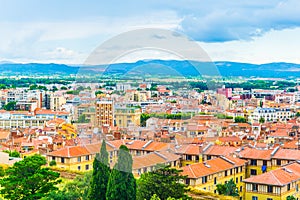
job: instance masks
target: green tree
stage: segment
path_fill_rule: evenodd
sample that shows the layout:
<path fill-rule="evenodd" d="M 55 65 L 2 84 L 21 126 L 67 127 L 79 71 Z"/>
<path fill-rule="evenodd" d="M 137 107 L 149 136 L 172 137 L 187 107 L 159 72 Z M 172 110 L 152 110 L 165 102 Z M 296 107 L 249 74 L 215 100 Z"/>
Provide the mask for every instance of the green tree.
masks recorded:
<path fill-rule="evenodd" d="M 3 167 L 4 166 L 0 166 L 0 177 L 6 176 L 5 175 L 5 171 Z"/>
<path fill-rule="evenodd" d="M 78 121 L 76 122 L 81 123 L 89 123 L 90 122 L 88 119 L 87 120 L 85 115 L 81 115 L 78 117 Z"/>
<path fill-rule="evenodd" d="M 265 120 L 262 116 L 259 120 L 259 123 L 262 123 L 260 124 L 265 123 Z"/>
<path fill-rule="evenodd" d="M 162 200 L 155 194 L 151 196 L 153 197 L 150 198 L 150 200 Z"/>
<path fill-rule="evenodd" d="M 11 111 L 15 110 L 16 102 L 14 101 L 10 101 L 12 102 L 9 102 L 3 106 L 3 109 L 7 111 Z"/>
<path fill-rule="evenodd" d="M 88 196 L 89 199 L 94 200 L 105 200 L 106 198 L 106 193 L 108 182 L 110 175 L 110 171 L 108 157 L 108 153 L 106 149 L 106 143 L 104 139 L 101 146 L 100 154 L 98 153 L 97 152 L 96 157 L 93 163 L 93 173 L 92 177 L 89 191 Z"/>
<path fill-rule="evenodd" d="M 59 89 L 62 90 L 66 90 L 69 89 L 65 86 L 63 86 Z"/>
<path fill-rule="evenodd" d="M 106 197 L 107 200 L 120 200 L 118 199 L 127 200 L 135 200 L 136 198 L 136 181 L 132 173 L 132 163 L 133 163 L 131 155 L 128 149 L 125 145 L 121 145 L 119 150 L 118 159 L 118 160 L 113 169 L 110 175 L 107 188 Z"/>
<path fill-rule="evenodd" d="M 234 118 L 235 123 L 246 123 L 247 121 L 244 117 L 238 116 Z"/>
<path fill-rule="evenodd" d="M 18 157 L 20 157 L 20 153 L 18 151 L 14 150 L 13 151 L 9 150 L 5 150 L 2 152 L 8 153 L 10 157 L 20 158 Z"/>
<path fill-rule="evenodd" d="M 62 181 L 59 178 L 60 174 L 52 171 L 48 168 L 42 166 L 47 163 L 45 158 L 40 155 L 33 155 L 35 156 L 30 156 L 21 161 L 17 162 L 11 167 L 6 170 L 6 176 L 0 180 L 1 189 L 0 192 L 4 198 L 12 200 L 31 200 L 40 199 L 45 196 L 50 192 L 57 189 L 56 185 Z"/>
<path fill-rule="evenodd" d="M 51 160 L 53 161 L 50 161 L 49 166 L 56 166 L 57 164 L 55 160 Z"/>
<path fill-rule="evenodd" d="M 229 179 L 231 180 L 224 184 L 217 184 L 217 190 L 219 194 L 227 196 L 239 196 L 238 188 L 237 188 L 235 183 L 234 183 L 233 179 Z"/>
<path fill-rule="evenodd" d="M 150 199 L 155 194 L 162 200 L 166 200 L 170 197 L 178 199 L 180 198 L 185 199 L 191 199 L 185 194 L 188 190 L 185 184 L 180 183 L 180 181 L 185 179 L 186 177 L 179 174 L 183 171 L 174 168 L 170 168 L 170 166 L 159 166 L 155 171 L 142 174 L 139 180 L 137 186 L 137 199 L 139 200 Z"/>
<path fill-rule="evenodd" d="M 103 94 L 103 92 L 101 91 L 96 91 L 95 94 L 96 97 L 98 94 Z"/>
<path fill-rule="evenodd" d="M 286 197 L 286 200 L 296 200 L 296 198 L 294 196 L 290 195 Z"/>
<path fill-rule="evenodd" d="M 298 117 L 300 117 L 300 112 L 297 112 L 296 115 Z"/>
<path fill-rule="evenodd" d="M 73 181 L 67 182 L 65 186 L 64 186 L 62 190 L 54 191 L 53 191 L 47 195 L 48 196 L 42 199 L 45 200 L 89 200 L 88 195 L 89 188 L 91 179 L 92 179 L 92 172 L 90 171 L 85 173 L 83 174 L 85 175 L 80 175 L 76 177 Z"/>

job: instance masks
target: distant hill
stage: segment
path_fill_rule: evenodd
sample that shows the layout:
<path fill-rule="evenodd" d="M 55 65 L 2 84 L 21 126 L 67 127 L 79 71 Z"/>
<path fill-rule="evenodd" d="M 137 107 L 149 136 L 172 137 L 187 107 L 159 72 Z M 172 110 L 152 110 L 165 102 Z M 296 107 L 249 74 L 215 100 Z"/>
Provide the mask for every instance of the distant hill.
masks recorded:
<path fill-rule="evenodd" d="M 232 76 L 255 77 L 283 78 L 292 77 L 300 77 L 300 65 L 291 63 L 271 63 L 259 65 L 255 64 L 232 62 L 219 62 L 211 63 L 192 61 L 164 60 L 145 60 L 132 63 L 122 63 L 112 64 L 108 66 L 103 65 L 95 66 L 73 66 L 61 64 L 52 64 L 54 63 L 47 64 L 31 63 L 27 64 L 9 63 L 0 63 L 0 75 L 67 75 L 81 73 L 97 73 L 112 74 L 143 75 L 177 75 L 188 76 L 211 75 L 219 74 L 223 76 Z"/>

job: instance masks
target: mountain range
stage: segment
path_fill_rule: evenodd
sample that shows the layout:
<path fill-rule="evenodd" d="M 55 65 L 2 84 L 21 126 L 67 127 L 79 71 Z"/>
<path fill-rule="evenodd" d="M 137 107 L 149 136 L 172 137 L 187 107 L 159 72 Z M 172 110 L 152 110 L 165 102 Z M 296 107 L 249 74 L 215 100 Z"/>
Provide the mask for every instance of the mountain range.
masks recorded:
<path fill-rule="evenodd" d="M 132 63 L 119 63 L 107 65 L 90 66 L 84 65 L 71 65 L 48 63 L 50 64 L 30 63 L 26 64 L 14 63 L 0 63 L 0 75 L 5 75 L 9 76 L 16 75 L 70 75 L 90 73 L 91 74 L 103 73 L 109 75 L 109 74 L 128 75 L 128 76 L 135 75 L 146 75 L 150 76 L 159 75 L 167 75 L 171 76 L 175 75 L 186 76 L 213 75 L 220 75 L 226 77 L 235 77 L 239 76 L 246 77 L 251 77 L 274 78 L 300 77 L 300 64 L 288 63 L 281 62 L 279 63 L 255 64 L 234 62 L 213 62 L 215 63 L 193 61 L 165 60 L 142 60 Z"/>

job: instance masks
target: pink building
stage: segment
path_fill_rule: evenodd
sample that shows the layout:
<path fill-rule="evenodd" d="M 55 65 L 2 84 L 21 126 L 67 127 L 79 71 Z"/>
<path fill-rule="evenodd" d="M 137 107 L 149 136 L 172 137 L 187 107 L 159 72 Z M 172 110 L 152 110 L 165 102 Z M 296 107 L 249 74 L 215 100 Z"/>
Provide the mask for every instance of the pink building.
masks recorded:
<path fill-rule="evenodd" d="M 225 98 L 231 98 L 232 96 L 232 88 L 225 88 L 225 86 L 221 87 L 223 88 L 218 88 L 217 90 L 217 94 L 221 94 L 225 96 L 227 97 Z"/>

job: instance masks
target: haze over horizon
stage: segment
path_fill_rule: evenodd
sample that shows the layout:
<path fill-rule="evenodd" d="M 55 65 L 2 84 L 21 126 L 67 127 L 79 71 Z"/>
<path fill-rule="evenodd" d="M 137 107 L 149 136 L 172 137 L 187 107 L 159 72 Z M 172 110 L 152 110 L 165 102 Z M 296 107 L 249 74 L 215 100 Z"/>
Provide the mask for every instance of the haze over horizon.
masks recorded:
<path fill-rule="evenodd" d="M 157 0 L 149 2 L 142 2 L 135 0 L 127 2 L 120 1 L 104 2 L 92 0 L 88 4 L 78 0 L 72 1 L 60 1 L 56 0 L 40 2 L 36 0 L 23 1 L 19 0 L 5 1 L 0 1 L 0 23 L 1 27 L 0 38 L 0 61 L 6 61 L 19 63 L 47 63 L 80 64 L 84 63 L 90 53 L 101 44 L 112 37 L 124 32 L 144 28 L 160 28 L 179 32 L 196 41 L 207 53 L 213 61 L 229 61 L 259 64 L 277 62 L 300 63 L 300 59 L 298 55 L 300 28 L 300 2 L 296 0 L 275 0 L 262 2 L 257 0 L 249 2 L 208 1 L 199 1 L 193 0 L 181 2 L 166 1 L 162 2 Z M 172 56 L 158 52 L 145 52 L 125 57 L 118 62 L 133 62 L 146 59 L 175 59 Z"/>

